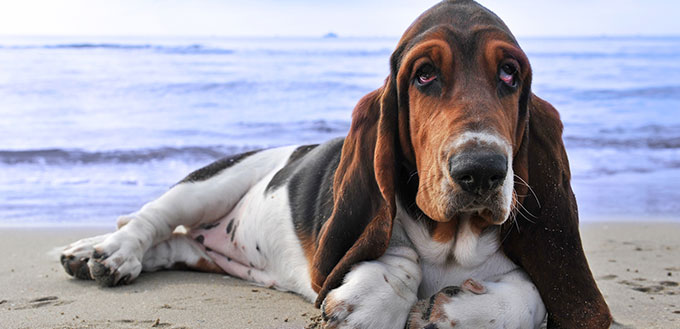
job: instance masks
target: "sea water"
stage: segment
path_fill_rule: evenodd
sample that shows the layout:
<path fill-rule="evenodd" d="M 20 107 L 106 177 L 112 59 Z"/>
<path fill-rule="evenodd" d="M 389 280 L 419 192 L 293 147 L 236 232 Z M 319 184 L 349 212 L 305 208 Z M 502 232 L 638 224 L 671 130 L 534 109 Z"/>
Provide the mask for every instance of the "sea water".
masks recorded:
<path fill-rule="evenodd" d="M 0 226 L 91 225 L 113 226 L 116 216 L 134 211 L 163 192 L 190 172 L 223 156 L 248 150 L 292 144 L 318 143 L 348 132 L 351 110 L 362 96 L 382 85 L 389 70 L 388 62 L 398 38 L 221 38 L 1 37 L 0 42 Z M 680 38 L 519 38 L 533 68 L 533 92 L 552 103 L 560 112 L 565 125 L 564 140 L 570 158 L 573 186 L 583 221 L 610 219 L 646 220 L 653 219 L 680 220 L 680 54 Z"/>

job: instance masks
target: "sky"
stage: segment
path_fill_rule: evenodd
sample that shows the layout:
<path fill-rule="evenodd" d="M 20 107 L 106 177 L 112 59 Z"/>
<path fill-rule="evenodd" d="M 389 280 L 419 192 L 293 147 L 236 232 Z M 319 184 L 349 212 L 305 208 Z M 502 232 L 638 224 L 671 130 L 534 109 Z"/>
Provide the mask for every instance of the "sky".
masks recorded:
<path fill-rule="evenodd" d="M 317 36 L 332 32 L 342 36 L 399 36 L 421 12 L 439 1 L 432 0 L 211 0 L 0 0 L 0 35 L 76 35 L 153 36 L 160 35 L 183 36 Z M 576 0 L 566 1 L 544 0 L 480 0 L 482 4 L 498 14 L 517 36 L 561 36 L 680 35 L 680 1 L 670 0 Z"/>

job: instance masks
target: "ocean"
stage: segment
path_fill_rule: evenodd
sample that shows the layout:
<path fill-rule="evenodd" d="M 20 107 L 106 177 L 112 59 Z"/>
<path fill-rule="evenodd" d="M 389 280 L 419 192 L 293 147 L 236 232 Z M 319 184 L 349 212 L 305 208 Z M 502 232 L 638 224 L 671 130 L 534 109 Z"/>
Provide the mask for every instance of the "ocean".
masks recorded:
<path fill-rule="evenodd" d="M 365 94 L 380 86 L 388 73 L 388 60 L 398 38 L 220 38 L 0 37 L 0 226 L 113 226 L 118 215 L 130 213 L 161 194 L 193 170 L 223 156 L 248 150 L 291 144 L 318 143 L 347 133 L 352 107 Z M 518 38 L 533 67 L 533 91 L 559 109 L 565 126 L 564 139 L 570 159 L 573 186 L 578 202 L 582 221 L 621 220 L 680 220 L 680 55 L 680 37 Z"/>

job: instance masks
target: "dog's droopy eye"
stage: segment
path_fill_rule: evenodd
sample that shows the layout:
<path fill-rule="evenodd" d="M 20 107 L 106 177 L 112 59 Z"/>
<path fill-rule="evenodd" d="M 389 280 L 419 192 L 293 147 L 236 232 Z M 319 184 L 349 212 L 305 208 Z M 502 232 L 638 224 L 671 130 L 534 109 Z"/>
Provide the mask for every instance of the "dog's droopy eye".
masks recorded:
<path fill-rule="evenodd" d="M 429 65 L 425 65 L 418 70 L 416 76 L 416 83 L 420 86 L 424 86 L 428 85 L 437 79 L 437 76 L 434 67 L 428 64 Z"/>
<path fill-rule="evenodd" d="M 499 79 L 508 86 L 513 88 L 516 87 L 517 83 L 516 79 L 517 69 L 514 65 L 510 64 L 504 64 L 501 68 L 499 74 Z"/>

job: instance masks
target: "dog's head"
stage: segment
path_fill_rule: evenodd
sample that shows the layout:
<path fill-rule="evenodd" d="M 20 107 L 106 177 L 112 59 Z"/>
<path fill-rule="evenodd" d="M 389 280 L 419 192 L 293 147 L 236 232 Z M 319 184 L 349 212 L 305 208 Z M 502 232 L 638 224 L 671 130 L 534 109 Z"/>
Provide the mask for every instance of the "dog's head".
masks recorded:
<path fill-rule="evenodd" d="M 429 10 L 416 20 L 405 33 L 391 59 L 391 77 L 387 84 L 394 84 L 396 91 L 399 133 L 399 145 L 404 157 L 418 177 L 416 201 L 418 207 L 432 220 L 446 222 L 465 215 L 472 216 L 488 224 L 501 224 L 507 219 L 512 208 L 514 179 L 513 160 L 523 139 L 531 80 L 531 69 L 527 58 L 508 29 L 498 17 L 483 7 L 471 1 L 445 1 Z"/>

